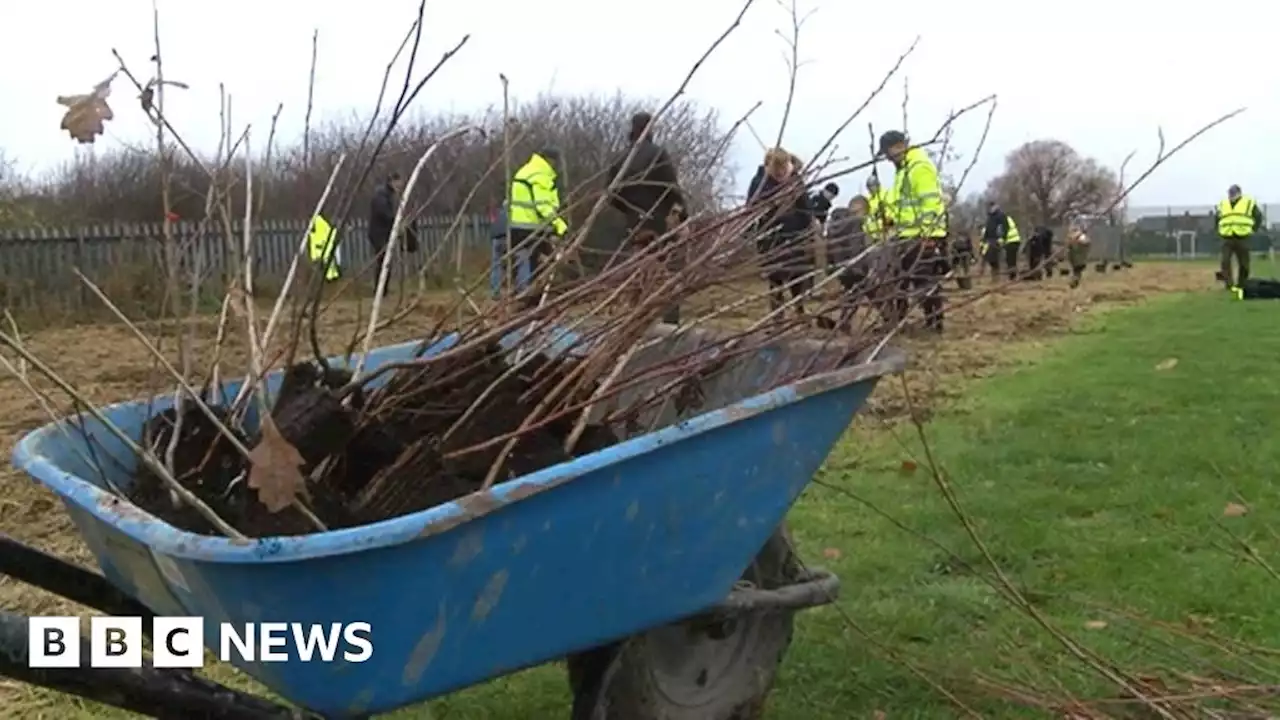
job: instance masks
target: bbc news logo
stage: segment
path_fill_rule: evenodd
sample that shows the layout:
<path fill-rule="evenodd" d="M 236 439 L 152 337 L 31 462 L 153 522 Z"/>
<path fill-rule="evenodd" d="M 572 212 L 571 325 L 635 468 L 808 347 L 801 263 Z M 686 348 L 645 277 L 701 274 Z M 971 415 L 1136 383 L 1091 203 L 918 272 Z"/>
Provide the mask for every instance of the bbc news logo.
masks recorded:
<path fill-rule="evenodd" d="M 363 663 L 372 658 L 371 625 L 366 622 L 318 624 L 267 622 L 239 624 L 218 623 L 217 653 L 221 662 L 337 662 Z M 145 639 L 141 617 L 96 616 L 90 618 L 89 647 L 89 667 L 142 668 Z M 205 623 L 202 617 L 154 617 L 151 636 L 152 666 L 159 668 L 203 668 L 205 656 Z M 82 662 L 81 621 L 79 617 L 29 617 L 29 668 L 79 668 Z"/>

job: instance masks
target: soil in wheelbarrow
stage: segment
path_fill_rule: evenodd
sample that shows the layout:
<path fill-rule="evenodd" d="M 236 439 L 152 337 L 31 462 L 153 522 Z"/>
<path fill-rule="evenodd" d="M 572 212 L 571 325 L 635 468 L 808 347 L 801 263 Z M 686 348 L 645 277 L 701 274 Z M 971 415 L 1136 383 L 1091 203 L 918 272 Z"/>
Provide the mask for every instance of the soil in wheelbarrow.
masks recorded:
<path fill-rule="evenodd" d="M 144 441 L 172 469 L 178 482 L 239 531 L 253 538 L 318 532 L 308 510 L 329 529 L 362 525 L 423 510 L 480 490 L 492 473 L 495 483 L 520 476 L 614 444 L 620 439 L 605 425 L 587 424 L 570 452 L 565 449 L 580 414 L 577 410 L 520 433 L 534 411 L 582 404 L 596 388 L 566 379 L 575 369 L 578 361 L 535 355 L 513 373 L 500 346 L 493 345 L 392 371 L 382 387 L 352 389 L 350 373 L 306 363 L 289 368 L 270 412 L 271 423 L 250 434 L 234 422 L 225 406 L 212 408 L 218 419 L 236 435 L 240 448 L 198 407 L 187 406 L 179 416 L 172 409 L 153 418 L 144 429 Z M 139 471 L 129 494 L 134 504 L 175 526 L 201 534 L 220 534 L 206 518 L 181 499 L 159 475 L 145 468 Z"/>

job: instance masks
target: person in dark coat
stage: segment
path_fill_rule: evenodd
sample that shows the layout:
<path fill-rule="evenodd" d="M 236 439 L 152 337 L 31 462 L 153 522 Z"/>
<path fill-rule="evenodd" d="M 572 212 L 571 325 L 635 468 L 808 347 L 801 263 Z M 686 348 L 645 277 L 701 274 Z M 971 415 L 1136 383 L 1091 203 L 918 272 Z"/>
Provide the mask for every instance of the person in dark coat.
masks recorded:
<path fill-rule="evenodd" d="M 652 131 L 642 139 L 654 119 L 648 112 L 639 112 L 632 117 L 628 131 L 628 147 L 611 167 L 609 178 L 620 177 L 616 190 L 610 197 L 610 204 L 625 216 L 630 240 L 642 244 L 668 233 L 667 218 L 673 214 L 687 220 L 687 206 L 680 187 L 675 164 L 667 151 L 653 140 Z M 630 162 L 623 166 L 634 148 L 635 153 Z"/>
<path fill-rule="evenodd" d="M 825 227 L 832 207 L 832 203 L 839 193 L 839 187 L 834 183 L 829 183 L 824 186 L 821 192 L 814 194 L 810 201 L 813 208 L 815 218 L 820 225 Z"/>
<path fill-rule="evenodd" d="M 392 172 L 384 183 L 376 189 L 371 200 L 368 227 L 368 237 L 380 266 L 381 257 L 389 243 L 391 233 L 399 203 L 399 196 L 402 186 L 402 179 L 399 173 Z M 418 242 L 415 230 L 411 226 L 403 229 L 402 248 L 408 252 L 417 252 Z"/>
<path fill-rule="evenodd" d="M 771 310 L 776 311 L 785 304 L 788 291 L 796 303 L 797 315 L 805 315 L 802 299 L 812 288 L 813 244 L 818 234 L 814 210 L 792 157 L 785 150 L 775 149 L 766 154 L 765 163 L 759 168 L 748 192 L 748 204 L 765 211 L 757 229 L 757 249 L 769 288 Z"/>
<path fill-rule="evenodd" d="M 886 301 L 892 299 L 896 288 L 891 281 L 895 275 L 892 249 L 881 242 L 877 242 L 868 231 L 870 224 L 870 202 L 866 196 L 858 195 L 851 199 L 848 208 L 837 208 L 832 211 L 826 235 L 827 258 L 830 267 L 835 268 L 844 293 L 839 326 L 840 330 L 848 330 L 851 318 L 859 305 L 867 302 L 887 320 L 892 309 Z"/>
<path fill-rule="evenodd" d="M 1054 269 L 1050 260 L 1052 255 L 1053 231 L 1044 225 L 1036 225 L 1028 243 L 1030 271 L 1026 279 L 1033 280 L 1040 280 L 1047 274 L 1051 277 Z"/>
<path fill-rule="evenodd" d="M 1004 243 L 1008 230 L 1008 217 L 996 202 L 989 202 L 988 207 L 988 213 L 982 237 L 983 244 L 985 249 L 984 260 L 991 269 L 993 280 L 996 280 L 999 273 Z"/>
<path fill-rule="evenodd" d="M 623 252 L 643 248 L 665 236 L 688 218 L 686 201 L 680 187 L 676 165 L 668 151 L 654 141 L 652 129 L 653 117 L 649 112 L 638 112 L 631 118 L 627 132 L 627 147 L 610 169 L 609 180 L 618 179 L 618 184 L 609 199 L 610 204 L 623 215 L 626 236 L 622 246 Z M 680 248 L 668 237 L 669 252 L 663 260 L 669 272 L 678 272 Z M 674 304 L 665 311 L 662 319 L 664 323 L 679 324 L 679 305 Z"/>

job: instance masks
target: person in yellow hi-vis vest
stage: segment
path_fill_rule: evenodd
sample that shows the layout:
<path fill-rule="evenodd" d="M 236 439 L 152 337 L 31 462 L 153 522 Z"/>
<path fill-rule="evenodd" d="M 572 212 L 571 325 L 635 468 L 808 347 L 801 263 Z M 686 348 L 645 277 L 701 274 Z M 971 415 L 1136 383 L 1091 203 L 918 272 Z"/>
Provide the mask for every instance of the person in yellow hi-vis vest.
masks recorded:
<path fill-rule="evenodd" d="M 1003 258 L 1009 281 L 1016 281 L 1019 276 L 1018 264 L 1021 247 L 1021 236 L 1013 216 L 1006 216 L 1007 223 L 1005 235 L 999 239 L 999 244 L 1002 248 Z"/>
<path fill-rule="evenodd" d="M 888 158 L 895 167 L 894 183 L 884 201 L 886 219 L 897 239 L 900 250 L 902 278 L 894 311 L 896 319 L 903 320 L 910 308 L 909 297 L 917 296 L 925 316 L 925 329 L 941 334 L 943 330 L 944 302 L 940 289 L 941 282 L 951 270 L 949 253 L 946 245 L 948 233 L 948 213 L 936 164 L 922 148 L 911 146 L 904 131 L 890 130 L 879 138 L 880 155 Z"/>
<path fill-rule="evenodd" d="M 540 275 L 545 273 L 545 261 L 550 260 L 555 248 L 552 240 L 561 240 L 567 232 L 567 224 L 561 215 L 562 210 L 558 184 L 558 167 L 561 161 L 560 151 L 552 148 L 545 148 L 532 154 L 529 160 L 514 173 L 510 187 L 510 205 L 508 209 L 508 218 L 511 246 L 516 255 L 515 259 L 527 261 L 528 271 L 524 283 L 517 276 L 517 292 L 523 292 L 540 281 Z"/>
<path fill-rule="evenodd" d="M 877 233 L 882 233 L 890 217 L 887 213 L 885 201 L 889 192 L 882 187 L 877 176 L 873 174 L 867 178 L 866 183 L 867 192 L 864 197 L 867 203 L 867 220 L 875 224 Z M 867 228 L 868 233 L 872 231 Z"/>
<path fill-rule="evenodd" d="M 1260 208 L 1252 198 L 1244 195 L 1238 185 L 1232 185 L 1228 190 L 1227 198 L 1220 202 L 1216 210 L 1217 231 L 1221 241 L 1221 254 L 1218 278 L 1233 295 L 1242 299 L 1241 287 L 1248 280 L 1250 272 L 1250 242 L 1254 233 L 1265 226 L 1265 219 Z M 1233 279 L 1232 258 L 1236 259 L 1236 273 Z"/>
<path fill-rule="evenodd" d="M 341 275 L 339 258 L 336 246 L 337 239 L 336 233 L 328 221 L 321 215 L 317 213 L 312 220 L 309 236 L 308 253 L 310 261 L 315 264 L 324 266 L 324 277 L 327 282 L 337 280 Z"/>

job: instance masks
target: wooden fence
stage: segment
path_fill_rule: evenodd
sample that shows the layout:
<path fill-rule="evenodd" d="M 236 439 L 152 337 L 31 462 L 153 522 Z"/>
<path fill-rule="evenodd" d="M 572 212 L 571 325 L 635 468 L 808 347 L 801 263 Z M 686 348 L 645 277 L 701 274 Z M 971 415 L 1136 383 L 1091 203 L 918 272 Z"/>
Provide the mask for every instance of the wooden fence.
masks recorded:
<path fill-rule="evenodd" d="M 84 302 L 83 284 L 74 276 L 74 267 L 99 284 L 120 294 L 148 296 L 148 289 L 160 290 L 163 276 L 163 226 L 159 223 L 0 230 L 0 304 L 17 309 L 38 305 L 60 305 L 67 310 Z M 429 261 L 445 275 L 451 272 L 457 255 L 488 248 L 489 221 L 479 215 L 458 218 L 432 218 L 417 223 L 418 252 L 401 256 L 406 271 L 418 271 Z M 229 239 L 222 224 L 182 222 L 172 225 L 185 277 L 193 269 L 214 286 L 237 269 L 229 267 L 244 247 L 243 223 L 233 223 Z M 252 238 L 256 278 L 268 285 L 283 280 L 307 229 L 307 221 L 265 221 L 253 227 Z M 344 271 L 354 272 L 368 266 L 374 257 L 363 220 L 339 228 L 339 258 Z"/>

